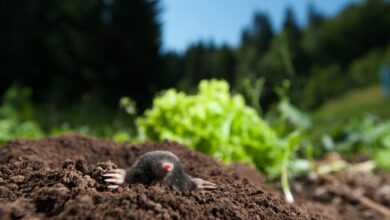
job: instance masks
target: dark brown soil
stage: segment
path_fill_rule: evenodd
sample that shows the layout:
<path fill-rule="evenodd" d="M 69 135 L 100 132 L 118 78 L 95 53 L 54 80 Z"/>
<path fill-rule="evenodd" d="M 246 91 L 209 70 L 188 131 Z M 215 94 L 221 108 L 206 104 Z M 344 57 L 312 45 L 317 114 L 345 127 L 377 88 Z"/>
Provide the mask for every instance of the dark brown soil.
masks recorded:
<path fill-rule="evenodd" d="M 226 166 L 211 158 L 193 151 L 174 142 L 153 143 L 149 142 L 141 144 L 131 143 L 116 143 L 109 140 L 97 139 L 76 134 L 68 134 L 63 136 L 34 140 L 17 140 L 9 143 L 0 150 L 0 219 L 168 219 L 346 219 L 385 219 L 384 215 L 374 208 L 367 206 L 361 198 L 369 199 L 373 204 L 389 209 L 390 205 L 390 173 L 364 173 L 343 171 L 338 173 L 325 175 L 315 178 L 301 178 L 293 180 L 292 187 L 297 200 L 295 205 L 286 204 L 282 195 L 276 188 L 277 184 L 271 185 L 257 172 L 249 166 L 236 163 Z M 116 191 L 108 190 L 102 178 L 102 174 L 115 167 L 124 168 L 132 164 L 135 159 L 143 153 L 157 149 L 169 150 L 178 155 L 185 169 L 190 175 L 202 178 L 218 184 L 218 189 L 209 191 L 176 192 L 158 184 L 147 186 L 139 184 L 123 187 Z"/>
<path fill-rule="evenodd" d="M 390 211 L 390 173 L 377 172 L 354 172 L 343 170 L 339 172 L 322 176 L 315 178 L 303 178 L 295 180 L 293 184 L 293 188 L 298 196 L 301 204 L 305 204 L 317 211 L 324 211 L 321 215 L 331 215 L 338 218 L 347 220 L 352 219 L 356 220 L 363 219 L 389 219 L 390 216 L 386 217 L 378 211 L 378 207 L 383 207 L 389 215 Z M 369 200 L 370 205 L 367 205 L 367 200 Z"/>
<path fill-rule="evenodd" d="M 280 195 L 273 193 L 262 184 L 262 178 L 247 166 L 236 164 L 225 166 L 213 159 L 172 142 L 164 142 L 160 144 L 151 142 L 141 144 L 127 143 L 120 144 L 107 140 L 96 139 L 75 134 L 68 134 L 63 136 L 36 140 L 17 140 L 9 143 L 0 150 L 0 219 L 7 219 L 157 219 L 320 219 L 326 217 L 308 209 L 294 206 L 286 203 Z M 160 185 L 145 186 L 140 184 L 123 187 L 116 191 L 108 190 L 103 181 L 102 176 L 106 171 L 115 167 L 127 167 L 139 156 L 145 152 L 158 149 L 169 150 L 178 155 L 182 162 L 185 169 L 190 175 L 206 179 L 218 184 L 218 189 L 210 191 L 175 192 Z M 253 184 L 245 176 L 257 182 Z"/>

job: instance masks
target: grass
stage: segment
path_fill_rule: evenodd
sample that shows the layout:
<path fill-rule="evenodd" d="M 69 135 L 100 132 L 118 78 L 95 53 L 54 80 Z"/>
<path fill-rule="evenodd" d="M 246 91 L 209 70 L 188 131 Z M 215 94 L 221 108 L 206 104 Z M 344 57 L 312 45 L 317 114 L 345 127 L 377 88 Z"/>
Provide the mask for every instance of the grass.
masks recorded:
<path fill-rule="evenodd" d="M 329 101 L 313 114 L 314 126 L 312 133 L 314 137 L 320 137 L 323 133 L 328 133 L 332 128 L 341 126 L 349 120 L 349 119 L 363 116 L 369 114 L 375 115 L 376 116 L 383 120 L 390 119 L 390 97 L 384 95 L 382 87 L 378 85 L 370 87 L 354 90 L 335 99 Z"/>
<path fill-rule="evenodd" d="M 338 120 L 341 119 L 345 119 L 350 117 L 368 113 L 377 115 L 382 118 L 390 118 L 390 97 L 385 97 L 382 87 L 378 86 L 374 86 L 368 88 L 360 89 L 352 91 L 347 94 L 336 99 L 332 100 L 328 102 L 320 109 L 315 114 L 315 118 L 326 120 L 330 120 L 334 118 Z"/>

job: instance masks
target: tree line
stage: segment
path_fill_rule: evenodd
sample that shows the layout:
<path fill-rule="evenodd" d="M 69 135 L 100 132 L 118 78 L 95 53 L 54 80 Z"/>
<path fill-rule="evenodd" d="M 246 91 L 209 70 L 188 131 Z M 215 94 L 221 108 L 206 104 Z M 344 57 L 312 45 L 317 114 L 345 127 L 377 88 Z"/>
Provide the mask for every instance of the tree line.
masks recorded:
<path fill-rule="evenodd" d="M 240 45 L 234 48 L 227 45 L 217 46 L 210 42 L 197 42 L 189 46 L 184 53 L 169 52 L 161 53 L 161 37 L 162 25 L 158 17 L 161 12 L 161 3 L 157 0 L 100 0 L 82 1 L 16 0 L 1 2 L 0 13 L 4 16 L 0 21 L 1 34 L 0 67 L 1 78 L 0 85 L 1 94 L 11 85 L 17 83 L 31 87 L 34 92 L 33 99 L 39 103 L 48 103 L 59 106 L 76 100 L 84 102 L 97 102 L 108 105 L 116 105 L 120 96 L 131 96 L 142 109 L 149 105 L 156 92 L 169 87 L 175 87 L 189 91 L 193 89 L 201 79 L 216 78 L 226 79 L 232 86 L 235 91 L 244 91 L 244 79 L 253 82 L 261 77 L 265 79 L 264 89 L 260 98 L 263 107 L 268 108 L 275 100 L 274 88 L 279 85 L 287 78 L 291 83 L 290 94 L 292 101 L 299 106 L 310 109 L 316 108 L 323 102 L 352 88 L 373 84 L 377 83 L 377 72 L 379 67 L 390 60 L 389 38 L 390 34 L 390 2 L 383 0 L 368 0 L 358 4 L 351 5 L 334 17 L 330 18 L 322 14 L 312 6 L 308 7 L 308 26 L 302 27 L 297 24 L 294 12 L 291 8 L 286 9 L 282 30 L 276 32 L 267 15 L 259 11 L 254 14 L 252 22 L 242 31 Z"/>

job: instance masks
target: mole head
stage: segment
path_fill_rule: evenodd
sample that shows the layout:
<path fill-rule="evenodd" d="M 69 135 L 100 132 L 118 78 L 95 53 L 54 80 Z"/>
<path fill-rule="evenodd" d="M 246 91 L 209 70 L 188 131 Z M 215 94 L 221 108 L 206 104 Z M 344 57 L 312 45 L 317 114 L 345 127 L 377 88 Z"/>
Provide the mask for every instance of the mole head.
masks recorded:
<path fill-rule="evenodd" d="M 155 177 L 159 179 L 164 177 L 176 169 L 180 169 L 180 162 L 177 156 L 174 154 L 168 151 L 153 151 L 147 153 L 142 156 L 142 160 L 146 162 L 149 166 L 151 170 Z"/>

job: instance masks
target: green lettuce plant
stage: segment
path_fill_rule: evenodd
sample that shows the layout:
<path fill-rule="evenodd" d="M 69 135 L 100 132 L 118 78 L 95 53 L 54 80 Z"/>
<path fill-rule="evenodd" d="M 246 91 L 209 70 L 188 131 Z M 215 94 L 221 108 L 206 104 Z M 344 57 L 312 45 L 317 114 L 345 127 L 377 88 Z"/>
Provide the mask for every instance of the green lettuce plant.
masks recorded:
<path fill-rule="evenodd" d="M 141 138 L 145 139 L 160 140 L 168 139 L 177 141 L 189 146 L 194 149 L 216 157 L 225 162 L 236 161 L 241 161 L 248 162 L 256 166 L 260 171 L 269 176 L 274 177 L 280 173 L 286 156 L 286 148 L 290 152 L 294 151 L 289 149 L 296 146 L 287 146 L 291 141 L 280 140 L 274 130 L 261 118 L 256 110 L 246 105 L 241 95 L 231 95 L 229 92 L 229 84 L 224 81 L 214 80 L 204 81 L 200 82 L 197 94 L 190 95 L 171 89 L 164 92 L 155 98 L 153 103 L 153 107 L 145 112 L 144 116 L 139 118 L 136 122 Z"/>

